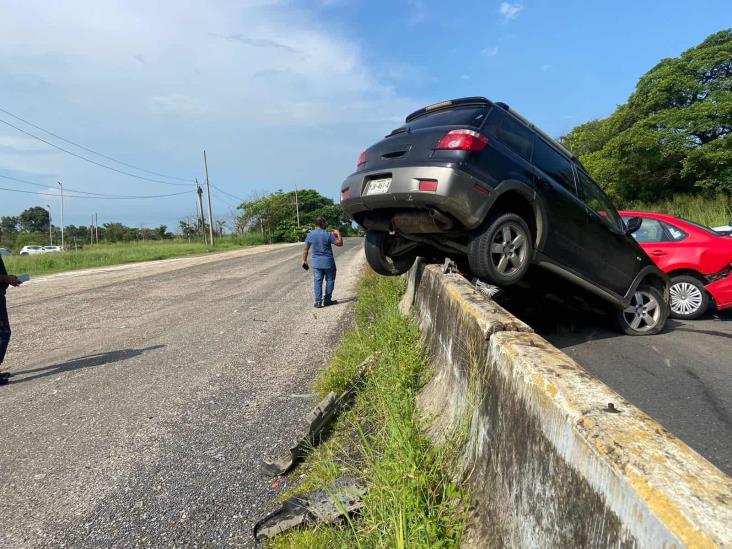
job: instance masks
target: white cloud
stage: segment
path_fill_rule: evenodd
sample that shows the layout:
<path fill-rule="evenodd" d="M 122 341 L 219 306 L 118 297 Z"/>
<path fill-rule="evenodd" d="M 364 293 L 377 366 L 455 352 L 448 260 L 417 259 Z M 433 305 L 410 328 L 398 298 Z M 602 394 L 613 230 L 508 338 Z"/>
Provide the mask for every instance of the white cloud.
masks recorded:
<path fill-rule="evenodd" d="M 523 5 L 517 3 L 513 4 L 508 2 L 502 2 L 499 7 L 498 12 L 506 21 L 508 20 L 515 19 L 518 15 L 523 9 Z"/>
<path fill-rule="evenodd" d="M 47 151 L 51 148 L 50 147 L 30 137 L 6 135 L 0 135 L 0 149 L 13 150 L 11 151 L 22 152 Z"/>
<path fill-rule="evenodd" d="M 40 0 L 6 0 L 0 24 L 0 74 L 4 75 L 0 106 L 63 136 L 130 163 L 165 173 L 193 178 L 202 174 L 201 149 L 207 148 L 212 180 L 234 194 L 246 196 L 252 192 L 307 184 L 323 190 L 327 196 L 353 168 L 358 152 L 392 128 L 395 120 L 423 105 L 397 93 L 382 66 L 373 67 L 354 41 L 328 31 L 286 0 L 250 0 L 204 5 L 193 0 L 162 0 L 158 2 L 71 0 L 58 4 Z M 73 181 L 76 189 L 125 194 L 151 194 L 179 189 L 120 176 L 66 155 L 9 151 L 10 141 L 1 141 L 0 172 L 20 169 Z M 109 218 L 119 214 L 121 221 L 133 209 L 140 222 L 156 223 L 162 203 L 117 203 L 109 204 Z M 172 219 L 196 205 L 185 197 L 164 203 Z M 18 206 L 15 195 L 1 196 L 0 214 L 13 213 Z M 69 215 L 73 222 L 75 203 L 68 201 Z M 411 6 L 419 13 L 421 1 Z"/>
<path fill-rule="evenodd" d="M 482 56 L 487 57 L 493 57 L 497 55 L 499 50 L 498 47 L 487 47 L 480 51 Z"/>
<path fill-rule="evenodd" d="M 162 96 L 152 96 L 145 99 L 146 103 L 150 109 L 164 112 L 180 114 L 201 114 L 211 110 L 189 97 L 179 94 L 171 94 Z"/>

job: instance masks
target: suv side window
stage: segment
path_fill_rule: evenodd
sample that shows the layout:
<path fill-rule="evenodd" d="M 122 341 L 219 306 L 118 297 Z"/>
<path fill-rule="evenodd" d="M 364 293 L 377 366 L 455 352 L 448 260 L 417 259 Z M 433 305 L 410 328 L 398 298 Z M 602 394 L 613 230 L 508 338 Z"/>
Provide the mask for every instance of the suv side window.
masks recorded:
<path fill-rule="evenodd" d="M 643 243 L 662 242 L 668 240 L 664 231 L 663 225 L 658 220 L 647 218 L 642 218 L 642 224 L 640 229 L 633 234 L 634 238 L 639 242 Z"/>
<path fill-rule="evenodd" d="M 509 116 L 504 116 L 502 121 L 496 132 L 496 136 L 507 145 L 515 152 L 527 160 L 531 160 L 533 134 L 530 130 Z"/>
<path fill-rule="evenodd" d="M 572 194 L 577 195 L 571 164 L 566 158 L 549 145 L 542 139 L 537 136 L 535 143 L 533 159 L 533 164 L 561 185 Z"/>
<path fill-rule="evenodd" d="M 490 131 L 504 144 L 520 156 L 527 160 L 531 159 L 533 139 L 533 132 L 528 128 L 509 115 L 506 114 L 499 108 L 495 106 L 483 129 Z"/>
<path fill-rule="evenodd" d="M 615 230 L 623 230 L 624 225 L 617 211 L 610 200 L 595 182 L 582 171 L 578 169 L 579 182 L 583 195 L 585 204 L 599 216 L 607 226 Z"/>

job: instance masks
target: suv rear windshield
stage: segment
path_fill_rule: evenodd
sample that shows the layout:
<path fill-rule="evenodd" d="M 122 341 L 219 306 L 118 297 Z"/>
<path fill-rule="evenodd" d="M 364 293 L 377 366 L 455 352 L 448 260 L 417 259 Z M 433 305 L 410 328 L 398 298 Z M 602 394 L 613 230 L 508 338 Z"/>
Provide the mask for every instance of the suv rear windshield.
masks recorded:
<path fill-rule="evenodd" d="M 430 114 L 425 114 L 405 125 L 412 130 L 415 130 L 429 127 L 442 126 L 468 126 L 479 127 L 484 120 L 488 110 L 486 106 L 467 106 L 444 110 L 440 110 Z"/>

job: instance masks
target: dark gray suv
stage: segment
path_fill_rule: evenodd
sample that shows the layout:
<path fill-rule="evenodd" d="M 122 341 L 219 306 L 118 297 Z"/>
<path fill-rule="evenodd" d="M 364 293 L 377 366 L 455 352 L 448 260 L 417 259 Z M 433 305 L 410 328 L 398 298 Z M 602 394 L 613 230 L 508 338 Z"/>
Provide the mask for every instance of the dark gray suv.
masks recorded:
<path fill-rule="evenodd" d="M 640 226 L 640 219 L 631 220 L 626 226 L 609 199 L 569 151 L 503 103 L 495 103 L 479 96 L 436 103 L 409 115 L 403 125 L 360 154 L 357 170 L 342 184 L 341 201 L 344 210 L 367 230 L 365 248 L 368 263 L 378 274 L 395 275 L 408 271 L 417 255 L 432 257 L 448 255 L 463 261 L 472 273 L 500 287 L 519 283 L 532 263 L 548 269 L 616 305 L 622 330 L 632 334 L 655 334 L 663 328 L 668 312 L 668 281 L 630 234 Z"/>

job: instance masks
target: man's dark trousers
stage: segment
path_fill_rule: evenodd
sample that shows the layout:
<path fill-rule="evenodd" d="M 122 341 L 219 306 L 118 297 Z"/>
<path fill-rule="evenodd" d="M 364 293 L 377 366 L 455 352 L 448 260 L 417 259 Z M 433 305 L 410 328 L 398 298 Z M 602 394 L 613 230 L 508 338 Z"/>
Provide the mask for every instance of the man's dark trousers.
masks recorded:
<path fill-rule="evenodd" d="M 314 282 L 314 296 L 316 304 L 324 303 L 325 304 L 329 304 L 332 299 L 332 294 L 334 289 L 336 276 L 336 267 L 334 266 L 330 268 L 313 268 Z M 324 299 L 322 299 L 322 294 L 323 278 L 326 282 L 326 286 Z"/>
<path fill-rule="evenodd" d="M 2 364 L 7 350 L 11 335 L 10 327 L 7 309 L 6 298 L 4 294 L 0 294 L 0 364 Z"/>

